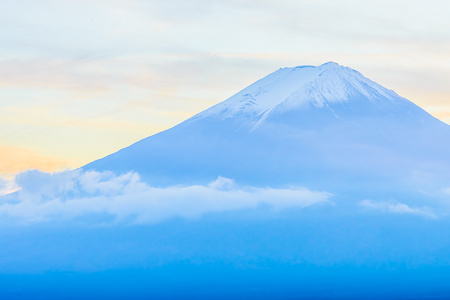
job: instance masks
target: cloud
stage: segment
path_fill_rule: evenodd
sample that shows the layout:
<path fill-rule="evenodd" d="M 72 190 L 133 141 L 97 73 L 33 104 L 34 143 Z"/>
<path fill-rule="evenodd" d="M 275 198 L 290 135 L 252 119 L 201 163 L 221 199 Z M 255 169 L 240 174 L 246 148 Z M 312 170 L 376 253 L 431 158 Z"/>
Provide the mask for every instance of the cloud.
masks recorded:
<path fill-rule="evenodd" d="M 17 187 L 14 182 L 15 181 L 9 180 L 6 178 L 1 178 L 0 176 L 0 196 L 11 193 L 17 191 Z"/>
<path fill-rule="evenodd" d="M 430 208 L 426 207 L 416 207 L 414 208 L 402 203 L 386 202 L 387 201 L 378 202 L 370 200 L 364 200 L 359 202 L 359 206 L 363 207 L 365 209 L 369 210 L 382 212 L 386 213 L 401 214 L 409 214 L 416 215 L 429 218 L 437 218 L 437 216 Z"/>
<path fill-rule="evenodd" d="M 209 213 L 223 212 L 246 209 L 253 209 L 265 206 L 275 211 L 283 210 L 289 208 L 301 208 L 321 203 L 330 203 L 331 194 L 324 192 L 315 192 L 302 187 L 295 187 L 287 189 L 282 189 L 251 187 L 242 187 L 238 185 L 231 179 L 221 177 L 207 185 L 176 186 L 164 188 L 152 187 L 142 181 L 137 173 L 129 173 L 116 176 L 111 172 L 82 171 L 78 170 L 53 173 L 47 173 L 36 170 L 19 173 L 15 178 L 14 182 L 21 190 L 13 195 L 9 195 L 8 200 L 0 201 L 0 215 L 12 218 L 24 223 L 37 222 L 64 221 L 82 218 L 88 216 L 97 223 L 104 222 L 106 215 L 109 222 L 118 223 L 124 222 L 133 224 L 154 223 L 177 217 L 192 219 L 197 218 Z"/>

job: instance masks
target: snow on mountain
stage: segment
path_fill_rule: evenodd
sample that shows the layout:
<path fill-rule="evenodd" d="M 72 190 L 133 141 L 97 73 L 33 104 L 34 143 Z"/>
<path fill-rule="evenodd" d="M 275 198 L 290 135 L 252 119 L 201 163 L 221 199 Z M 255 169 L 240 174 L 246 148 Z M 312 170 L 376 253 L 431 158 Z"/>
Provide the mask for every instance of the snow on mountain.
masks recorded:
<path fill-rule="evenodd" d="M 138 172 L 149 185 L 164 186 L 179 184 L 205 184 L 214 180 L 219 176 L 234 179 L 240 183 L 258 186 L 274 186 L 297 185 L 334 192 L 353 193 L 360 191 L 366 194 L 389 197 L 397 192 L 408 193 L 421 189 L 438 188 L 449 183 L 450 155 L 450 126 L 436 119 L 419 107 L 393 92 L 366 78 L 355 70 L 330 62 L 317 67 L 307 66 L 280 69 L 256 82 L 228 99 L 198 114 L 173 128 L 147 138 L 104 158 L 86 165 L 83 170 L 110 170 L 120 174 L 130 171 Z"/>
<path fill-rule="evenodd" d="M 216 105 L 197 115 L 198 118 L 213 116 L 224 119 L 239 116 L 245 116 L 266 115 L 281 105 L 285 110 L 304 106 L 309 104 L 318 107 L 322 107 L 332 103 L 345 102 L 354 97 L 362 96 L 372 101 L 395 101 L 399 96 L 394 92 L 385 88 L 366 78 L 356 71 L 339 65 L 333 62 L 329 62 L 317 67 L 311 66 L 301 66 L 290 68 L 282 68 L 256 82 L 225 101 Z"/>

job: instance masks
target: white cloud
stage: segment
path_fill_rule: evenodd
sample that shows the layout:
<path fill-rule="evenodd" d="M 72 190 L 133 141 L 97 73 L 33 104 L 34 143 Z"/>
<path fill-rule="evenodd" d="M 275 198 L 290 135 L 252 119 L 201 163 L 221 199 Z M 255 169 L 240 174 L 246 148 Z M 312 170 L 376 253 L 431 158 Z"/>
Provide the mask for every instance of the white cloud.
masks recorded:
<path fill-rule="evenodd" d="M 16 185 L 14 180 L 11 180 L 11 175 L 8 175 L 6 178 L 3 173 L 2 175 L 4 176 L 0 177 L 0 197 L 6 194 L 8 194 L 17 191 L 18 189 L 17 185 Z"/>
<path fill-rule="evenodd" d="M 57 221 L 62 221 L 80 218 L 84 216 L 111 216 L 114 222 L 147 223 L 153 223 L 176 217 L 189 218 L 197 218 L 209 213 L 256 208 L 263 206 L 267 206 L 274 210 L 281 210 L 294 207 L 299 208 L 321 203 L 329 203 L 330 194 L 325 192 L 314 192 L 302 187 L 283 189 L 248 187 L 240 187 L 232 180 L 220 177 L 208 185 L 176 186 L 164 188 L 152 187 L 141 181 L 137 173 L 129 173 L 117 176 L 110 172 L 81 171 L 79 170 L 54 173 L 47 173 L 34 170 L 18 174 L 15 179 L 15 184 L 22 189 L 13 196 L 9 196 L 7 201 L 0 201 L 0 215 L 7 216 L 22 222 Z"/>
<path fill-rule="evenodd" d="M 359 206 L 360 206 L 368 210 L 378 211 L 387 213 L 400 214 L 410 214 L 417 215 L 429 218 L 437 218 L 437 216 L 430 208 L 426 207 L 411 207 L 405 204 L 401 203 L 388 202 L 384 201 L 378 202 L 370 200 L 364 200 L 359 202 Z"/>

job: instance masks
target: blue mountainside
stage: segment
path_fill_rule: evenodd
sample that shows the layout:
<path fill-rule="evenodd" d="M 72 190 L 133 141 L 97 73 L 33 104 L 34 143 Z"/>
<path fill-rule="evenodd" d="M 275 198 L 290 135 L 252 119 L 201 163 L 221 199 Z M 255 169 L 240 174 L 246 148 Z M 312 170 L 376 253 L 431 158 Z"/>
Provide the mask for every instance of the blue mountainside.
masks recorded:
<path fill-rule="evenodd" d="M 270 186 L 300 185 L 334 192 L 363 193 L 367 196 L 377 195 L 388 196 L 394 193 L 444 188 L 450 181 L 450 126 L 438 120 L 408 100 L 366 78 L 356 71 L 331 62 L 317 67 L 309 66 L 280 69 L 251 85 L 230 98 L 170 129 L 142 140 L 113 154 L 84 166 L 85 170 L 112 170 L 119 174 L 129 171 L 138 172 L 150 185 L 163 186 L 178 184 L 205 184 L 220 176 L 233 179 L 242 184 Z"/>

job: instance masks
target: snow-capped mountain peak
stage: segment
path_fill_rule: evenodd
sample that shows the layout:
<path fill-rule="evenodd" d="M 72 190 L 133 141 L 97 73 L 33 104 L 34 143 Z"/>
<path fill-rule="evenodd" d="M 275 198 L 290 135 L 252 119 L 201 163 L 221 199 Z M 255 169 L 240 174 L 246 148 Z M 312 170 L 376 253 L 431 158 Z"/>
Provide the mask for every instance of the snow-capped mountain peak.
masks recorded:
<path fill-rule="evenodd" d="M 86 170 L 108 170 L 121 174 L 131 171 L 137 172 L 148 182 L 154 185 L 191 184 L 208 183 L 220 176 L 234 179 L 238 182 L 257 186 L 294 184 L 307 185 L 319 189 L 326 187 L 333 192 L 347 188 L 354 189 L 353 182 L 362 182 L 361 188 L 367 195 L 368 189 L 364 184 L 369 182 L 374 194 L 396 183 L 405 187 L 405 192 L 419 184 L 414 180 L 437 174 L 425 183 L 450 182 L 449 168 L 450 128 L 408 100 L 366 78 L 355 70 L 331 62 L 318 66 L 303 66 L 280 69 L 254 83 L 230 98 L 165 131 L 149 137 L 104 158 L 93 162 L 82 168 Z"/>
<path fill-rule="evenodd" d="M 193 118 L 201 118 L 213 116 L 222 119 L 241 116 L 252 117 L 268 113 L 281 105 L 284 110 L 294 109 L 312 105 L 316 107 L 322 107 L 328 104 L 358 100 L 381 101 L 394 101 L 400 98 L 395 92 L 387 89 L 363 76 L 361 73 L 333 62 L 329 62 L 318 66 L 300 66 L 288 68 L 281 68 L 256 82 L 224 101 L 197 115 Z"/>

